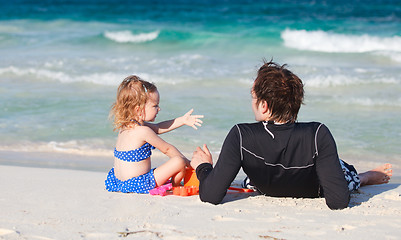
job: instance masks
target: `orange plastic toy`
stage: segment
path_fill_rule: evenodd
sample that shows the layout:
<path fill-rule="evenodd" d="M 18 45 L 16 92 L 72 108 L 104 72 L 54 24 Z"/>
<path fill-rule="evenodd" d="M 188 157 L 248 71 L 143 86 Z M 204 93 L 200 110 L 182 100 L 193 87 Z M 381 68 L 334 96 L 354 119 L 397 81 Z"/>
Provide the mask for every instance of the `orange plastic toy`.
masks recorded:
<path fill-rule="evenodd" d="M 185 173 L 184 180 L 184 186 L 194 186 L 199 187 L 199 180 L 197 178 L 195 170 L 191 168 L 187 168 Z"/>
<path fill-rule="evenodd" d="M 184 186 L 174 187 L 173 188 L 173 194 L 175 195 L 182 196 L 186 196 L 197 195 L 199 192 L 199 182 L 196 176 L 195 170 L 191 168 L 187 168 L 185 173 L 184 180 Z"/>
<path fill-rule="evenodd" d="M 195 186 L 180 186 L 178 187 L 173 187 L 173 195 L 182 196 L 186 196 L 197 195 L 199 192 L 199 188 Z"/>
<path fill-rule="evenodd" d="M 164 185 L 161 186 L 150 191 L 150 194 L 154 195 L 158 195 L 165 196 L 170 189 L 172 188 L 172 193 L 173 195 L 182 196 L 188 196 L 195 195 L 199 194 L 199 180 L 197 179 L 196 172 L 195 170 L 191 168 L 187 168 L 185 173 L 184 180 L 184 186 L 172 187 L 171 183 Z M 229 187 L 229 190 L 237 192 L 253 192 L 253 190 L 249 189 L 239 188 L 233 187 Z"/>

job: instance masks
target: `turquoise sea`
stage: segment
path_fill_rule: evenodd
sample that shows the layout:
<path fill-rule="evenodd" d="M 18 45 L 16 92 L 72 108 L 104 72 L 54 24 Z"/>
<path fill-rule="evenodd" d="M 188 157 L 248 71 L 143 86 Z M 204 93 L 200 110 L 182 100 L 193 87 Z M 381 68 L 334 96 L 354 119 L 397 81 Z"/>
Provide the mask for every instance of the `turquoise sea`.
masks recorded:
<path fill-rule="evenodd" d="M 399 1 L 381 0 L 359 1 L 330 0 L 326 1 L 273 1 L 219 0 L 185 1 L 181 0 L 161 1 L 62 0 L 46 1 L 25 0 L 0 1 L 0 151 L 23 153 L 33 166 L 36 160 L 28 154 L 46 153 L 111 157 L 116 137 L 108 116 L 118 85 L 127 75 L 135 74 L 157 85 L 161 94 L 161 111 L 156 120 L 160 121 L 178 117 L 193 107 L 196 114 L 205 114 L 203 127 L 196 131 L 187 126 L 161 136 L 190 157 L 195 147 L 206 142 L 216 156 L 228 131 L 236 123 L 254 121 L 250 105 L 250 89 L 257 70 L 265 59 L 288 64 L 288 68 L 301 77 L 305 84 L 306 97 L 299 116 L 299 121 L 320 121 L 327 125 L 336 139 L 340 156 L 345 159 L 373 162 L 389 161 L 401 167 L 401 5 Z"/>

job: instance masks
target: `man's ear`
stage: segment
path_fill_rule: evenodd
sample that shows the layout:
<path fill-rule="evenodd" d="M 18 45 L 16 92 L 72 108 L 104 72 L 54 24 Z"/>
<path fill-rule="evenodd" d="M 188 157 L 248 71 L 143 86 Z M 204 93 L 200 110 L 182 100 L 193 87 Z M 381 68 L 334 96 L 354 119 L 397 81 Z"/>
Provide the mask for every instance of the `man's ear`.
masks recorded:
<path fill-rule="evenodd" d="M 267 101 L 263 100 L 260 102 L 260 106 L 258 107 L 260 107 L 263 114 L 265 114 L 269 112 L 268 105 L 267 106 Z"/>

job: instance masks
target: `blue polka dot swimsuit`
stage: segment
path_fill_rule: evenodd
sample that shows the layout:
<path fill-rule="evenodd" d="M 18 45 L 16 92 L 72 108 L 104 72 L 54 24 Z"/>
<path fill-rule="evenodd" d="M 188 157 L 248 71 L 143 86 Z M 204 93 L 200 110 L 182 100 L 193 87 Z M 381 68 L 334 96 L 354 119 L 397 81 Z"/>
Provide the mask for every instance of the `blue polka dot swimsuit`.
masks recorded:
<path fill-rule="evenodd" d="M 138 162 L 143 160 L 146 159 L 151 156 L 151 150 L 156 148 L 154 147 L 148 143 L 143 144 L 141 147 L 134 150 L 126 151 L 117 151 L 117 149 L 114 150 L 114 156 L 119 159 L 124 161 L 131 162 Z"/>
<path fill-rule="evenodd" d="M 135 193 L 149 193 L 149 189 L 150 190 L 156 187 L 156 184 L 154 176 L 154 169 L 147 173 L 124 181 L 122 181 L 115 177 L 114 168 L 109 171 L 106 181 L 105 179 L 105 185 L 107 190 L 113 192 L 119 192 L 128 193 L 132 192 Z M 151 156 L 151 150 L 155 148 L 148 143 L 146 143 L 138 149 L 127 151 L 120 151 L 114 150 L 114 156 L 119 159 L 123 161 L 132 162 L 138 162 L 146 159 Z"/>

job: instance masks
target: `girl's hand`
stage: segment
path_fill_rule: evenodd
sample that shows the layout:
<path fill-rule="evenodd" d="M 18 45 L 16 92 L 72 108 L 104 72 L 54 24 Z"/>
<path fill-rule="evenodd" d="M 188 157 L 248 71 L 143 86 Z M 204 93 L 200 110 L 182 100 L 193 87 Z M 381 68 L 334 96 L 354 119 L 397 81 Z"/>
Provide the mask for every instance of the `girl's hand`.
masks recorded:
<path fill-rule="evenodd" d="M 184 124 L 192 127 L 196 130 L 198 125 L 200 127 L 203 122 L 200 118 L 202 118 L 205 116 L 201 115 L 190 115 L 192 114 L 194 110 L 192 108 L 191 110 L 186 113 L 186 114 L 181 117 Z"/>

